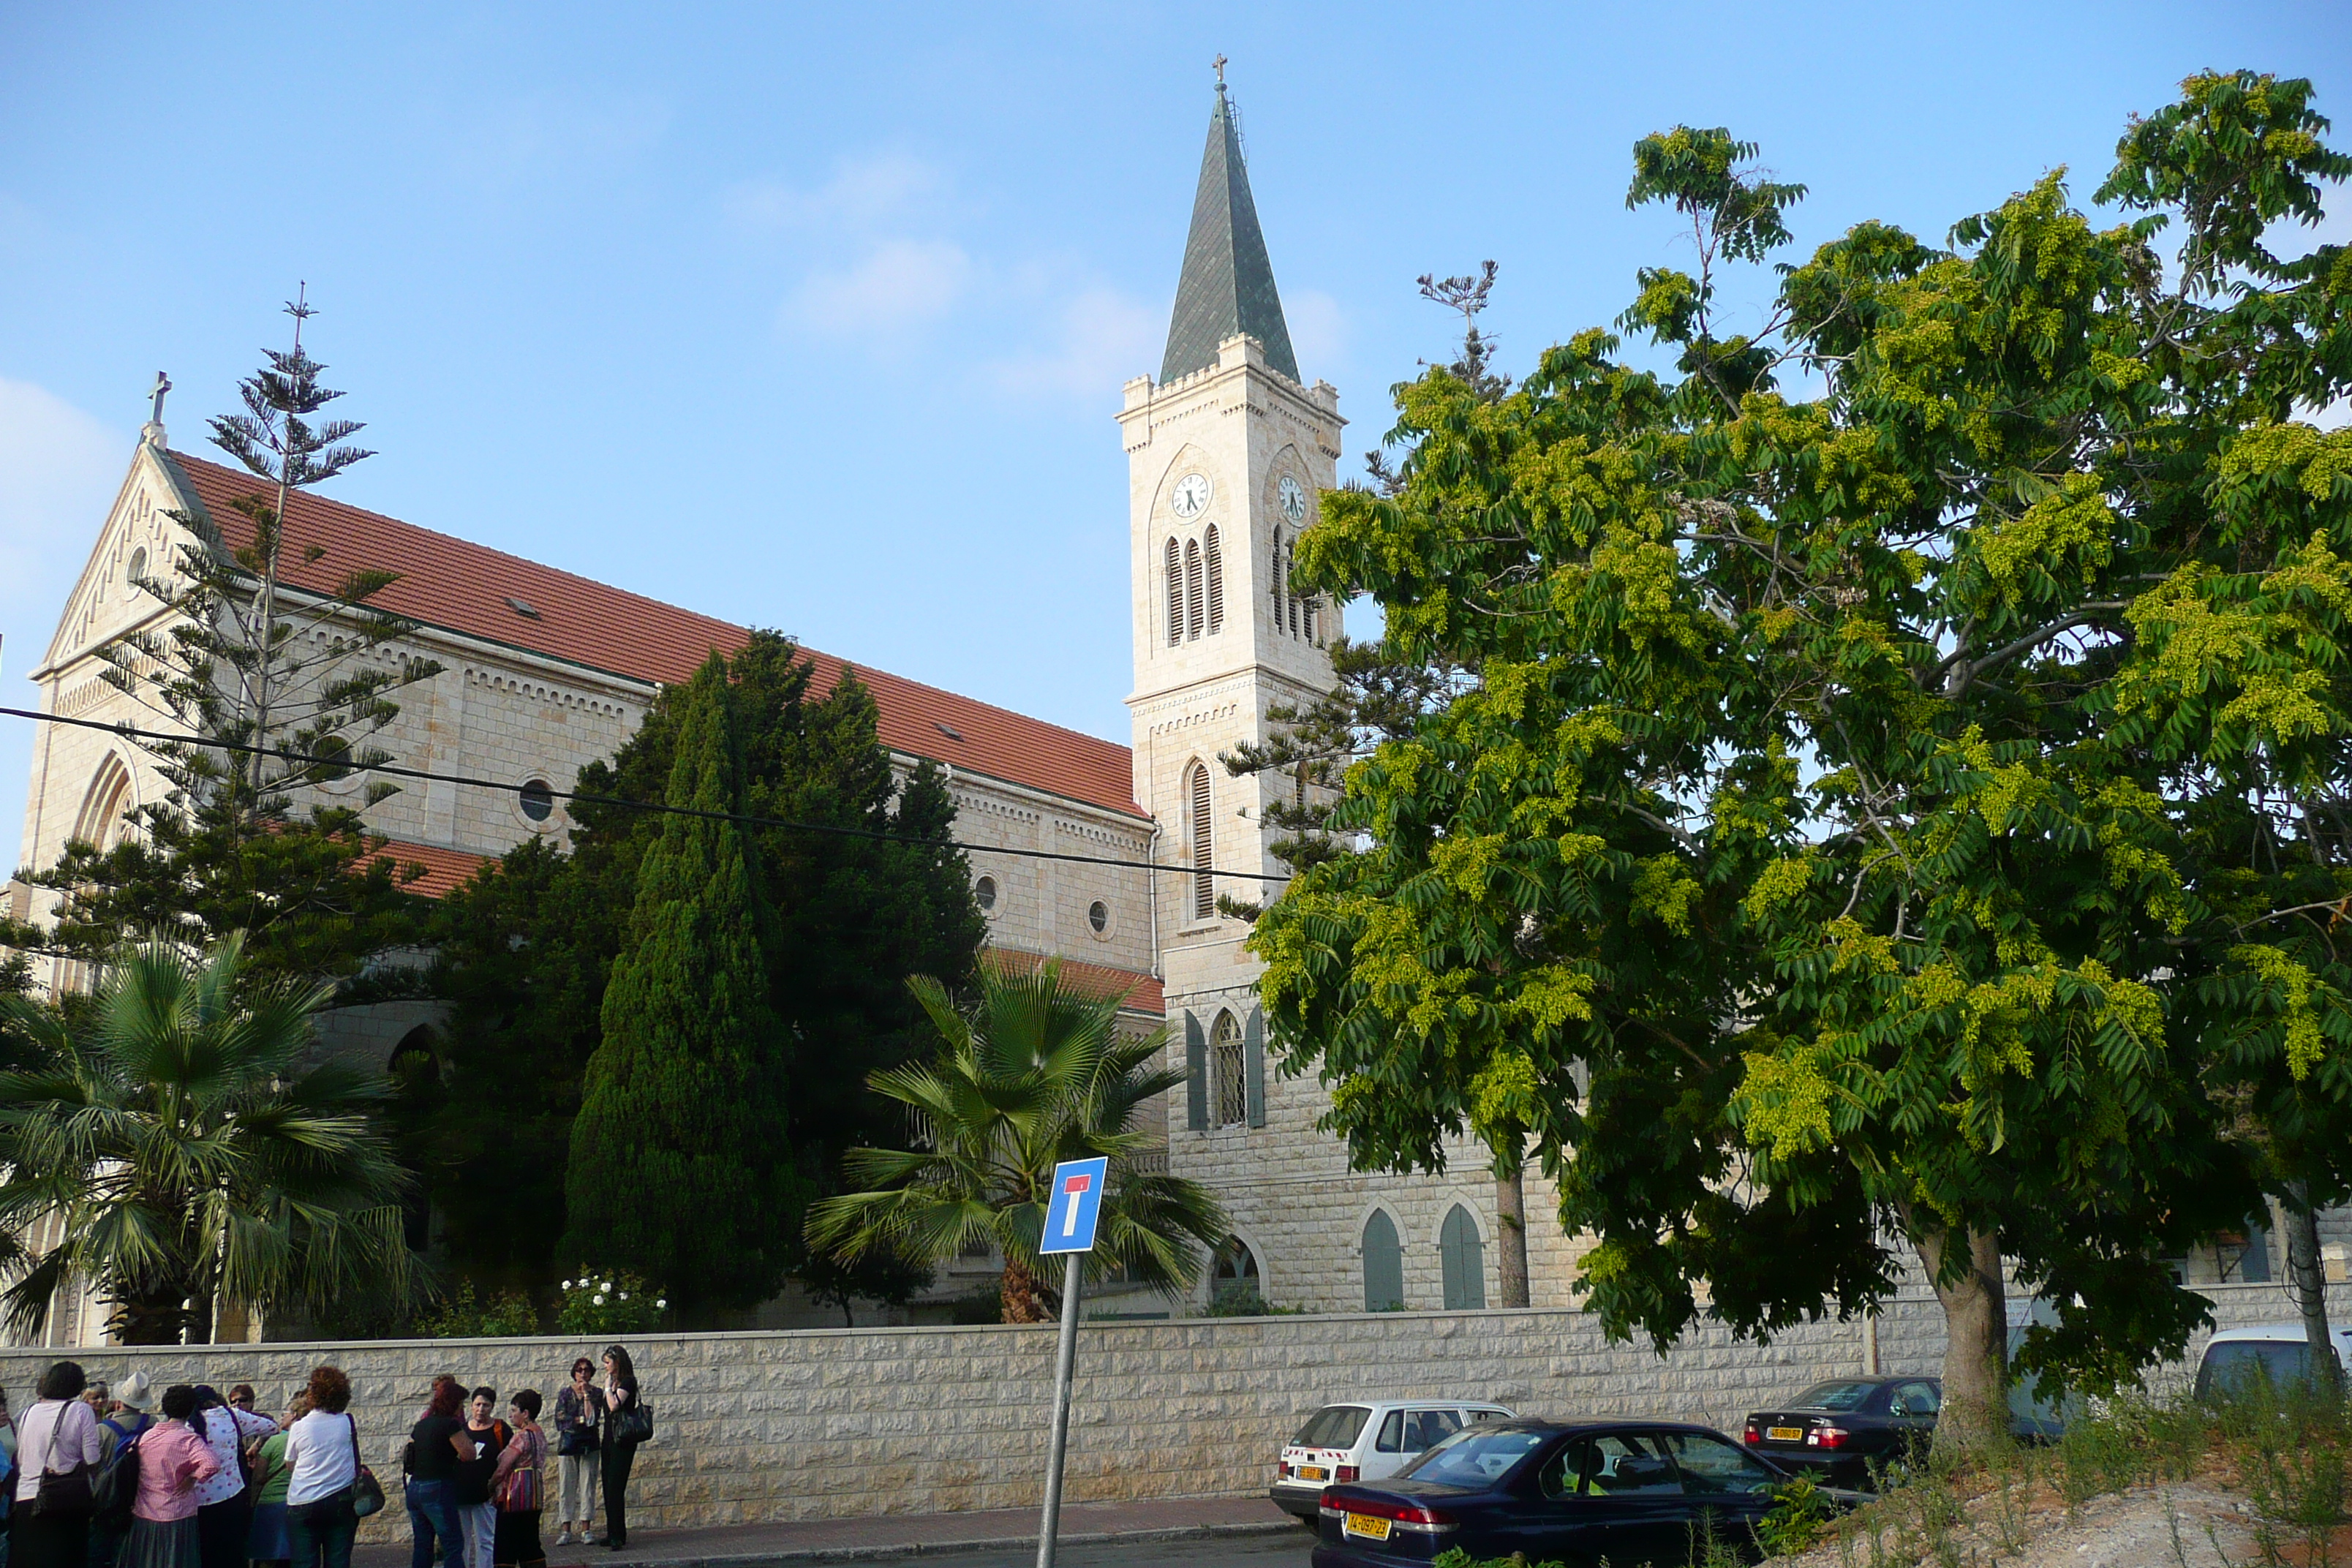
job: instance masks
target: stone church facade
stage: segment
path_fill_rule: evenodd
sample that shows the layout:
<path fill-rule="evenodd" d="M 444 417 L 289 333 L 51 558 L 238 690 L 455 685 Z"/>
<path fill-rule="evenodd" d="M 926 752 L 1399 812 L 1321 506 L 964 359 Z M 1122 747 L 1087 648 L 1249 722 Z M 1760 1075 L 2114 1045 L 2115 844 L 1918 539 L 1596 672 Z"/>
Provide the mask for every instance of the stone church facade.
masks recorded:
<path fill-rule="evenodd" d="M 1125 747 L 860 666 L 880 710 L 882 739 L 903 771 L 928 758 L 946 768 L 993 947 L 1016 960 L 1059 957 L 1070 973 L 1120 995 L 1134 1027 L 1167 1026 L 1171 1063 L 1187 1080 L 1166 1106 L 1166 1166 L 1216 1191 L 1234 1229 L 1190 1302 L 1110 1289 L 1095 1306 L 1105 1316 L 1159 1316 L 1201 1310 L 1219 1289 L 1253 1289 L 1270 1304 L 1325 1312 L 1502 1305 L 1496 1192 L 1481 1148 L 1456 1144 L 1440 1177 L 1350 1173 L 1344 1147 L 1315 1128 L 1328 1101 L 1318 1083 L 1269 1071 L 1246 924 L 1218 911 L 1220 893 L 1254 900 L 1281 887 L 1263 811 L 1273 780 L 1230 775 L 1219 757 L 1272 731 L 1269 710 L 1326 689 L 1341 610 L 1290 591 L 1290 547 L 1336 479 L 1343 423 L 1333 386 L 1303 381 L 1288 335 L 1228 101 L 1219 87 L 1160 374 L 1129 380 L 1117 417 L 1129 462 L 1132 625 L 1131 746 Z M 493 780 L 497 788 L 414 782 L 368 814 L 397 858 L 426 868 L 419 890 L 438 897 L 521 839 L 566 832 L 559 789 L 630 735 L 660 689 L 747 637 L 744 628 L 340 502 L 300 495 L 289 510 L 289 538 L 326 552 L 295 573 L 294 590 L 321 591 L 354 566 L 384 566 L 404 574 L 378 602 L 418 624 L 405 654 L 431 657 L 442 673 L 397 693 L 402 710 L 382 742 L 404 765 Z M 234 542 L 246 522 L 228 503 L 255 481 L 170 445 L 161 423 L 150 423 L 34 679 L 47 713 L 152 726 L 156 716 L 101 680 L 97 648 L 161 616 L 128 580 L 166 572 L 184 533 L 166 512 L 203 515 Z M 48 724 L 36 742 L 23 847 L 26 865 L 53 864 L 68 838 L 107 844 L 163 784 L 142 752 L 104 731 Z M 1525 1190 L 1530 1306 L 1568 1308 L 1580 1246 L 1552 1222 L 1557 1193 L 1533 1172 Z M 433 1018 L 430 1004 L 392 1004 L 340 1017 L 337 1044 L 383 1064 Z M 2275 1277 L 2271 1242 L 2257 1234 L 2244 1248 L 2187 1263 L 2191 1278 Z M 52 1340 L 89 1342 L 101 1327 L 89 1301 L 73 1301 L 53 1315 Z M 986 1284 L 995 1262 L 974 1257 L 944 1270 L 943 1291 Z M 47 914 L 49 896 L 17 881 L 5 893 L 19 919 Z M 812 650 L 824 689 L 849 667 Z M 60 989 L 86 980 L 55 965 L 42 978 Z"/>

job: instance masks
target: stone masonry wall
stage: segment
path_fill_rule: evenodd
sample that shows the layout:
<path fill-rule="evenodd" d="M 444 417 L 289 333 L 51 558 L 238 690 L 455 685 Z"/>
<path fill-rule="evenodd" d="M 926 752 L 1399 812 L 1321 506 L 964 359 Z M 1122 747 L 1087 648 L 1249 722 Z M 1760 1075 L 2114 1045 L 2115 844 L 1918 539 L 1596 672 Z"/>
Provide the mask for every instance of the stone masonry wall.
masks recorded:
<path fill-rule="evenodd" d="M 1265 1485 L 1274 1452 L 1304 1414 L 1330 1400 L 1384 1394 L 1493 1398 L 1528 1414 L 1635 1414 L 1701 1419 L 1724 1426 L 1814 1378 L 1860 1370 L 1867 1342 L 1862 1323 L 1812 1324 L 1759 1348 L 1704 1329 L 1663 1360 L 1639 1346 L 1609 1346 L 1589 1313 L 1536 1310 L 1090 1324 L 1081 1335 L 1066 1492 L 1073 1501 L 1255 1491 Z M 988 1326 L 638 1337 L 630 1342 L 657 1425 L 656 1441 L 640 1453 L 631 1490 L 632 1521 L 645 1528 L 1034 1505 L 1039 1500 L 1055 1335 L 1053 1329 Z M 252 1382 L 275 1409 L 317 1361 L 331 1358 L 353 1378 L 363 1452 L 397 1499 L 398 1452 L 434 1373 L 551 1394 L 583 1343 L 551 1339 L 93 1350 L 79 1353 L 92 1375 L 119 1381 L 137 1367 L 157 1384 Z M 1876 1323 L 1877 1364 L 1887 1373 L 1934 1372 L 1942 1352 L 1941 1316 L 1929 1298 L 1894 1301 Z M 2224 1325 L 2291 1319 L 2282 1289 L 2228 1285 L 2210 1290 Z M 21 1411 L 50 1352 L 0 1352 L 0 1383 Z M 406 1520 L 396 1506 L 367 1531 L 375 1540 L 404 1535 Z M 2337 1289 L 2333 1310 L 2352 1310 L 2352 1290 Z"/>

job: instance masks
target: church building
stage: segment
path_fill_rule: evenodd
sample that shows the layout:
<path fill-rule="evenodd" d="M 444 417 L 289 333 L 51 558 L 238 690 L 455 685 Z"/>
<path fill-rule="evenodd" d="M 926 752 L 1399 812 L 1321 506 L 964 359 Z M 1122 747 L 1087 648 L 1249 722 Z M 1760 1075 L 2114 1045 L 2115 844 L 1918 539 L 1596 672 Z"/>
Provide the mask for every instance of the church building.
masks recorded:
<path fill-rule="evenodd" d="M 1233 1232 L 1188 1303 L 1109 1289 L 1093 1306 L 1107 1316 L 1199 1311 L 1224 1290 L 1317 1312 L 1570 1304 L 1579 1245 L 1556 1225 L 1557 1193 L 1537 1172 L 1526 1175 L 1528 1301 L 1501 1299 L 1497 1190 L 1481 1146 L 1453 1145 L 1448 1173 L 1429 1178 L 1350 1173 L 1344 1146 L 1315 1128 L 1328 1099 L 1318 1083 L 1269 1071 L 1246 922 L 1220 912 L 1221 893 L 1251 901 L 1280 891 L 1264 808 L 1276 780 L 1229 773 L 1220 756 L 1274 733 L 1268 712 L 1327 689 L 1341 608 L 1291 590 L 1291 547 L 1336 479 L 1344 422 L 1331 384 L 1305 379 L 1291 343 L 1225 88 L 1218 86 L 1164 354 L 1158 372 L 1128 381 L 1117 419 L 1129 462 L 1132 625 L 1131 745 L 1126 747 L 858 665 L 879 706 L 881 737 L 903 770 L 929 758 L 946 769 L 993 948 L 1016 961 L 1057 957 L 1070 974 L 1118 995 L 1135 1027 L 1166 1026 L 1171 1062 L 1186 1078 L 1166 1108 L 1166 1169 L 1208 1184 L 1232 1215 Z M 434 658 L 441 673 L 396 693 L 401 713 L 379 741 L 404 766 L 499 780 L 499 789 L 414 783 L 368 813 L 399 859 L 426 868 L 419 890 L 438 897 L 520 840 L 566 832 L 562 791 L 583 764 L 614 753 L 663 687 L 746 640 L 745 628 L 344 503 L 298 493 L 289 509 L 292 566 L 291 590 L 322 593 L 357 566 L 403 573 L 377 602 L 417 625 L 402 655 Z M 251 527 L 230 503 L 257 481 L 171 445 L 151 420 L 34 679 L 44 711 L 74 719 L 152 725 L 154 715 L 103 680 L 99 648 L 163 616 L 130 580 L 168 572 L 183 533 L 167 510 L 203 515 L 236 543 Z M 26 865 L 53 864 L 69 838 L 107 845 L 164 784 L 145 755 L 107 731 L 47 724 L 36 741 L 23 845 Z M 433 1003 L 345 1009 L 333 1043 L 384 1066 L 435 1019 Z M 104 1327 L 89 1300 L 59 1302 L 50 1342 L 96 1342 Z M 15 881 L 5 897 L 18 919 L 47 916 L 52 895 Z M 943 1289 L 985 1285 L 997 1265 L 975 1257 L 943 1270 Z M 845 661 L 813 650 L 821 690 L 840 679 Z M 61 965 L 42 975 L 52 987 L 78 984 Z"/>

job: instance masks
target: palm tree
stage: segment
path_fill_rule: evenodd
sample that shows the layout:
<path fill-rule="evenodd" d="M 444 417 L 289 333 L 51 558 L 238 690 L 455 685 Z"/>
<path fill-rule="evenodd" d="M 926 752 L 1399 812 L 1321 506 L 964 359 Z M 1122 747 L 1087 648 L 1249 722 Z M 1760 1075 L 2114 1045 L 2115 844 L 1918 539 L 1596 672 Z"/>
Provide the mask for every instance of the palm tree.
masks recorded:
<path fill-rule="evenodd" d="M 1120 1037 L 1117 998 L 1086 994 L 1065 984 L 1056 962 L 1024 975 L 984 963 L 977 1007 L 965 1016 L 936 981 L 918 975 L 908 982 L 943 1044 L 937 1059 L 871 1074 L 875 1091 L 908 1108 L 914 1150 L 852 1149 L 844 1168 L 856 1191 L 824 1200 L 812 1207 L 806 1232 L 813 1247 L 848 1262 L 878 1249 L 920 1263 L 944 1263 L 975 1242 L 992 1245 L 1004 1258 L 1000 1294 L 1004 1322 L 1046 1321 L 1058 1308 L 1058 1293 L 1043 1276 L 1039 1248 L 1053 1169 L 1061 1161 L 1107 1155 L 1112 1163 L 1089 1271 L 1097 1278 L 1118 1268 L 1128 1279 L 1177 1291 L 1191 1286 L 1205 1252 L 1226 1236 L 1226 1218 L 1206 1189 L 1189 1180 L 1135 1170 L 1133 1158 L 1151 1142 L 1136 1124 L 1144 1102 L 1183 1081 L 1182 1075 L 1152 1067 L 1165 1042 L 1162 1032 Z"/>
<path fill-rule="evenodd" d="M 0 1308 L 12 1329 L 38 1331 L 57 1287 L 76 1277 L 91 1281 L 112 1304 L 111 1329 L 129 1344 L 208 1340 L 221 1301 L 269 1310 L 323 1308 L 349 1291 L 399 1302 L 411 1299 L 417 1276 L 403 1232 L 400 1200 L 407 1179 L 370 1115 L 385 1086 L 344 1066 L 310 1064 L 314 1019 L 332 988 L 245 983 L 241 932 L 199 957 L 160 939 L 128 951 L 109 966 L 96 997 L 48 1007 L 22 997 L 0 997 L 0 1034 L 12 1035 L 13 1056 L 0 1079 L 0 1277 L 13 1277 Z M 36 1257 L 24 1239 L 45 1218 L 61 1240 Z"/>

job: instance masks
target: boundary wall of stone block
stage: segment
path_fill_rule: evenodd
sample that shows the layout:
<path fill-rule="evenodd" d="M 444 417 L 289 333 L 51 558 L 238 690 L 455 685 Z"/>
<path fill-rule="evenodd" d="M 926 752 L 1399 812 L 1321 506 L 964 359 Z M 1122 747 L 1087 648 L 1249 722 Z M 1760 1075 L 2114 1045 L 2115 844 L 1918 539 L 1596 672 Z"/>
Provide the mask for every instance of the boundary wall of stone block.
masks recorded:
<path fill-rule="evenodd" d="M 1303 1414 L 1329 1400 L 1391 1394 L 1489 1398 L 1529 1414 L 1649 1414 L 1733 1426 L 1748 1410 L 1786 1396 L 1813 1378 L 1862 1371 L 1874 1331 L 1860 1321 L 1808 1324 L 1757 1347 L 1705 1325 L 1663 1358 L 1641 1345 L 1611 1345 L 1588 1312 L 1536 1310 L 1092 1323 L 1082 1331 L 1066 1496 L 1089 1500 L 1251 1492 L 1264 1488 L 1275 1451 Z M 1052 1329 L 985 1326 L 639 1336 L 628 1340 L 659 1427 L 656 1442 L 639 1452 L 630 1498 L 633 1529 L 1030 1506 L 1039 1499 L 1055 1336 Z M 468 1384 L 553 1394 L 573 1356 L 602 1348 L 573 1341 L 534 1338 L 72 1351 L 92 1376 L 116 1380 L 142 1369 L 154 1384 L 249 1382 L 277 1409 L 318 1361 L 333 1360 L 352 1377 L 364 1451 L 394 1500 L 368 1538 L 404 1537 L 396 1458 L 434 1373 L 447 1371 Z M 1876 1364 L 1889 1373 L 1936 1372 L 1943 1351 L 1942 1315 L 1931 1297 L 1891 1301 L 1874 1324 Z M 2208 1287 L 2222 1326 L 2293 1319 L 2284 1290 L 2269 1286 Z M 40 1370 L 58 1352 L 0 1350 L 0 1384 L 22 1411 Z M 2352 1290 L 2332 1290 L 2337 1321 L 2352 1307 Z"/>

